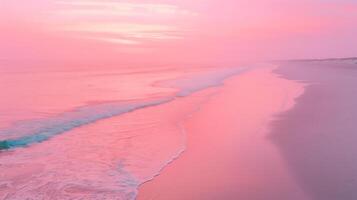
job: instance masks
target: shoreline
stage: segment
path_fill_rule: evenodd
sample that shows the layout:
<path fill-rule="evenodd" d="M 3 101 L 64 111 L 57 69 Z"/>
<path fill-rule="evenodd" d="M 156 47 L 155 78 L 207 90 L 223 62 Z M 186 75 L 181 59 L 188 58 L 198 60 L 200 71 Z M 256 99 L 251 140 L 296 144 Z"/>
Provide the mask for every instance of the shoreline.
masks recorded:
<path fill-rule="evenodd" d="M 303 88 L 302 84 L 280 78 L 272 72 L 273 67 L 262 67 L 245 73 L 226 80 L 224 86 L 220 89 L 220 93 L 215 96 L 208 102 L 202 106 L 200 111 L 195 113 L 184 124 L 187 134 L 187 146 L 185 152 L 176 160 L 165 168 L 162 173 L 150 181 L 143 184 L 139 187 L 138 200 L 155 199 L 178 199 L 183 200 L 190 199 L 235 199 L 239 198 L 255 200 L 269 198 L 274 199 L 307 199 L 304 193 L 291 177 L 277 151 L 274 146 L 267 139 L 268 125 L 273 119 L 276 114 L 287 110 L 294 105 L 294 99 L 302 94 Z M 263 190 L 259 193 L 251 192 L 255 190 Z M 270 166 L 262 167 L 264 163 Z M 274 181 L 278 176 L 280 181 Z"/>
<path fill-rule="evenodd" d="M 50 198 L 54 195 L 59 198 L 75 197 L 88 199 L 93 198 L 129 199 L 148 200 L 195 200 L 238 199 L 261 200 L 271 199 L 308 200 L 349 200 L 357 198 L 357 193 L 354 188 L 357 178 L 357 167 L 355 146 L 357 139 L 354 132 L 357 115 L 357 78 L 357 64 L 343 62 L 303 62 L 283 63 L 277 67 L 272 65 L 260 66 L 225 80 L 222 86 L 205 89 L 183 98 L 179 97 L 167 103 L 145 108 L 107 119 L 69 131 L 43 143 L 39 143 L 29 147 L 0 153 L 0 176 L 2 180 L 0 196 L 16 199 L 27 198 Z M 56 191 L 53 194 L 46 191 Z"/>

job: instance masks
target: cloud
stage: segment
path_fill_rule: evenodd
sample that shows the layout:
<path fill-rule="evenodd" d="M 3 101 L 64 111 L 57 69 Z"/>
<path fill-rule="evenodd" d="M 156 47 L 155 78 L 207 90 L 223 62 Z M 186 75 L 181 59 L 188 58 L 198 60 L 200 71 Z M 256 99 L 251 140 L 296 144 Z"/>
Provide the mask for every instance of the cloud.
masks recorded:
<path fill-rule="evenodd" d="M 75 37 L 91 39 L 98 39 L 99 41 L 110 42 L 125 45 L 138 45 L 146 42 L 170 40 L 174 40 L 181 39 L 184 32 L 177 24 L 171 22 L 175 19 L 186 16 L 193 16 L 197 14 L 173 4 L 151 3 L 141 3 L 110 1 L 86 0 L 79 0 L 69 1 L 61 0 L 55 2 L 55 8 L 49 12 L 51 25 L 55 21 L 53 30 L 71 33 Z"/>

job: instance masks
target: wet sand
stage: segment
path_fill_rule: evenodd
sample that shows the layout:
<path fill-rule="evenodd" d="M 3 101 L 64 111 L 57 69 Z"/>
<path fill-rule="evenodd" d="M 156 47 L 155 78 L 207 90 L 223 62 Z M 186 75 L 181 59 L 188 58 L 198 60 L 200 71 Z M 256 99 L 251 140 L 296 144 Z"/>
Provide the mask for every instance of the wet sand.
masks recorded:
<path fill-rule="evenodd" d="M 263 67 L 246 73 L 227 80 L 217 95 L 213 96 L 208 102 L 202 105 L 199 111 L 195 113 L 183 124 L 187 134 L 187 144 L 186 151 L 174 162 L 165 168 L 160 175 L 153 180 L 142 185 L 139 189 L 138 200 L 145 200 L 153 199 L 158 200 L 186 200 L 247 199 L 251 200 L 282 199 L 297 200 L 310 199 L 296 182 L 279 151 L 269 138 L 269 124 L 277 113 L 283 112 L 293 107 L 295 98 L 303 93 L 303 84 L 281 78 L 271 72 L 273 67 Z"/>

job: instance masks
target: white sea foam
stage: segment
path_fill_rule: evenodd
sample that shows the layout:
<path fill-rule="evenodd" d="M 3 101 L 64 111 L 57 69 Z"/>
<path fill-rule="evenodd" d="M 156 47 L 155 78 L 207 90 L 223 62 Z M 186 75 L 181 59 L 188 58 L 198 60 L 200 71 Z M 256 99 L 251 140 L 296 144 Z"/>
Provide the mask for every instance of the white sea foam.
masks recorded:
<path fill-rule="evenodd" d="M 150 106 L 161 104 L 170 101 L 172 98 L 162 98 L 160 99 L 152 100 L 141 102 L 136 102 L 132 103 L 128 102 L 113 102 L 87 106 L 78 108 L 72 111 L 67 112 L 52 118 L 40 120 L 23 122 L 24 123 L 18 123 L 14 126 L 8 129 L 2 130 L 0 132 L 0 136 L 5 137 L 11 137 L 0 141 L 0 148 L 6 149 L 26 146 L 38 142 L 44 141 L 54 136 L 84 125 L 125 113 L 138 109 Z"/>
<path fill-rule="evenodd" d="M 159 84 L 166 87 L 170 87 L 179 88 L 179 91 L 177 92 L 177 96 L 181 97 L 189 95 L 195 92 L 209 87 L 213 87 L 222 85 L 225 79 L 242 72 L 247 69 L 243 68 L 227 68 L 225 69 L 214 69 L 201 73 L 188 75 L 174 80 L 164 81 Z"/>

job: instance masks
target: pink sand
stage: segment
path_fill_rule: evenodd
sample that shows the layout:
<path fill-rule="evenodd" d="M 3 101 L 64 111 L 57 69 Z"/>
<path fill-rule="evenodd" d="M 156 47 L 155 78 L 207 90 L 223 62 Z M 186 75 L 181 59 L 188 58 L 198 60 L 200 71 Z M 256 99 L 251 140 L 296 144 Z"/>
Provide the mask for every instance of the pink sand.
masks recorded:
<path fill-rule="evenodd" d="M 295 182 L 285 165 L 278 151 L 271 142 L 266 138 L 269 130 L 267 124 L 273 119 L 275 114 L 288 110 L 294 105 L 294 99 L 303 93 L 303 85 L 295 82 L 280 78 L 271 72 L 272 67 L 265 67 L 254 70 L 243 75 L 232 78 L 226 82 L 224 87 L 220 89 L 218 94 L 202 106 L 200 110 L 184 123 L 187 134 L 187 149 L 180 158 L 163 170 L 161 174 L 152 181 L 140 186 L 138 200 L 161 199 L 179 200 L 210 199 L 247 199 L 251 200 L 270 199 L 285 199 L 294 200 L 309 199 Z"/>

